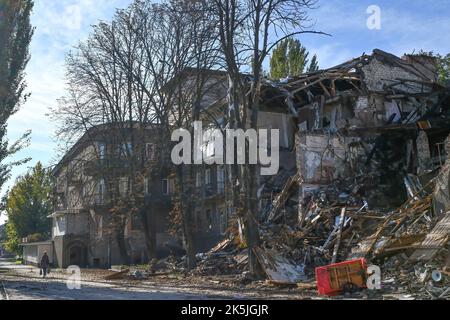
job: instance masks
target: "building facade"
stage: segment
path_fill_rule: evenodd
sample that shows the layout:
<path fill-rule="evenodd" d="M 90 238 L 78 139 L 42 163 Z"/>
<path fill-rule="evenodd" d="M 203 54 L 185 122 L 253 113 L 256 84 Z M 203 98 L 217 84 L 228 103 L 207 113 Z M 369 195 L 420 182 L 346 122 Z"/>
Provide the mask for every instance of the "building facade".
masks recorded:
<path fill-rule="evenodd" d="M 159 176 L 149 174 L 145 175 L 145 170 L 130 170 L 137 163 L 144 163 L 143 168 L 151 168 L 159 155 L 157 146 L 153 138 L 158 128 L 145 128 L 138 141 L 140 148 L 130 142 L 133 134 L 135 140 L 137 128 L 111 128 L 108 126 L 92 128 L 74 145 L 53 170 L 55 186 L 55 211 L 49 216 L 53 219 L 52 235 L 55 263 L 60 266 L 77 265 L 83 267 L 107 267 L 120 264 L 140 264 L 148 261 L 146 232 L 143 227 L 144 221 L 154 237 L 156 256 L 168 255 L 166 244 L 175 240 L 167 233 L 172 195 L 174 190 L 173 181 L 162 172 Z M 120 139 L 114 138 L 121 130 Z M 139 179 L 133 175 L 144 176 Z"/>

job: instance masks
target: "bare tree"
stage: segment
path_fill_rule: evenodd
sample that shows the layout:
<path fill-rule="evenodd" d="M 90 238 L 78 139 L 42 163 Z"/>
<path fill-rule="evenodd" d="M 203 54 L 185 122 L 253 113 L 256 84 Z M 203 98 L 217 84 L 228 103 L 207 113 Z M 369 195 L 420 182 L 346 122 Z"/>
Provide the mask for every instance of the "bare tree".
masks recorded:
<path fill-rule="evenodd" d="M 213 0 L 213 13 L 216 20 L 224 60 L 224 64 L 228 74 L 228 82 L 229 128 L 238 129 L 257 128 L 258 115 L 260 104 L 263 67 L 264 62 L 274 47 L 285 38 L 298 34 L 307 33 L 322 33 L 305 29 L 312 27 L 308 21 L 307 10 L 314 8 L 317 0 Z M 257 165 L 245 164 L 243 165 L 232 165 L 230 169 L 233 188 L 234 202 L 237 208 L 238 219 L 244 228 L 245 238 L 248 248 L 250 272 L 255 276 L 260 276 L 261 272 L 253 250 L 259 244 L 258 217 L 258 200 L 257 191 L 258 178 Z M 247 145 L 245 151 L 247 160 L 249 149 Z M 247 65 L 251 65 L 250 71 L 245 69 Z M 247 74 L 243 75 L 246 70 Z"/>
<path fill-rule="evenodd" d="M 192 119 L 198 118 L 200 104 L 207 81 L 207 74 L 199 71 L 188 86 L 180 75 L 189 68 L 208 69 L 212 67 L 218 50 L 213 49 L 218 38 L 213 36 L 214 27 L 208 21 L 205 8 L 207 1 L 174 1 L 157 4 L 147 1 L 136 1 L 127 9 L 118 11 L 111 23 L 103 22 L 95 26 L 89 39 L 79 45 L 76 51 L 68 55 L 67 62 L 69 85 L 69 95 L 63 99 L 54 114 L 63 123 L 57 136 L 65 141 L 77 139 L 91 129 L 105 124 L 115 129 L 102 131 L 105 141 L 110 141 L 114 145 L 130 145 L 123 154 L 127 164 L 125 174 L 130 180 L 130 195 L 125 202 L 118 194 L 114 163 L 104 162 L 102 173 L 110 192 L 118 236 L 123 238 L 124 223 L 130 212 L 136 212 L 141 216 L 149 259 L 155 258 L 156 240 L 155 225 L 151 218 L 152 205 L 143 197 L 144 181 L 148 180 L 148 188 L 152 187 L 152 182 L 157 181 L 175 171 L 169 158 L 171 147 L 170 138 L 173 127 L 190 127 Z M 179 166 L 176 171 L 182 196 L 183 237 L 188 254 L 188 264 L 191 269 L 195 263 L 192 228 L 193 221 L 192 214 L 191 180 L 192 172 L 186 175 Z M 157 160 L 153 162 L 145 161 L 145 140 L 150 127 L 158 128 L 152 132 L 152 140 L 158 147 Z M 124 259 L 128 259 L 123 240 L 119 244 Z"/>
<path fill-rule="evenodd" d="M 151 73 L 147 65 L 143 63 L 146 54 L 139 37 L 135 31 L 134 6 L 124 10 L 119 10 L 111 23 L 102 22 L 95 27 L 88 40 L 79 44 L 76 50 L 67 56 L 67 75 L 69 82 L 69 95 L 61 100 L 60 104 L 53 114 L 63 121 L 58 136 L 64 140 L 76 139 L 90 131 L 92 144 L 99 140 L 107 142 L 105 146 L 110 149 L 105 151 L 109 156 L 102 164 L 98 173 L 104 180 L 108 190 L 112 216 L 121 255 L 124 262 L 129 260 L 123 236 L 127 219 L 132 214 L 141 213 L 148 256 L 152 259 L 155 255 L 156 235 L 152 224 L 147 222 L 149 214 L 144 210 L 143 182 L 151 165 L 145 158 L 145 142 L 150 128 L 155 122 L 148 88 L 136 83 L 136 74 L 146 84 L 150 83 Z M 121 197 L 117 179 L 121 176 L 128 178 L 127 198 Z M 117 165 L 122 166 L 121 173 L 117 169 Z M 92 131 L 92 127 L 100 129 Z"/>
<path fill-rule="evenodd" d="M 166 45 L 156 46 L 147 42 L 152 38 L 146 38 L 144 33 L 142 38 L 146 45 L 149 59 L 155 56 L 154 48 L 159 48 L 156 53 L 158 60 L 152 60 L 151 67 L 160 78 L 157 87 L 158 97 L 155 101 L 154 109 L 158 120 L 166 128 L 168 133 L 175 128 L 184 128 L 189 130 L 193 139 L 193 129 L 192 122 L 198 120 L 201 110 L 201 102 L 210 89 L 210 75 L 208 71 L 216 66 L 219 52 L 217 37 L 215 33 L 215 25 L 208 17 L 209 7 L 208 1 L 203 0 L 191 1 L 182 1 L 178 0 L 169 2 L 159 7 L 158 17 L 165 17 L 167 23 L 161 24 L 156 34 L 164 36 L 158 40 Z M 187 268 L 192 269 L 195 265 L 195 257 L 194 234 L 195 226 L 194 209 L 195 205 L 194 196 L 195 188 L 193 183 L 197 168 L 193 165 L 186 164 L 181 166 L 177 166 L 175 171 L 177 179 L 177 192 L 179 196 L 181 215 L 181 232 L 187 253 Z M 139 30 L 151 30 L 152 25 Z M 148 17 L 141 20 L 148 21 Z M 153 17 L 150 21 L 154 21 Z"/>

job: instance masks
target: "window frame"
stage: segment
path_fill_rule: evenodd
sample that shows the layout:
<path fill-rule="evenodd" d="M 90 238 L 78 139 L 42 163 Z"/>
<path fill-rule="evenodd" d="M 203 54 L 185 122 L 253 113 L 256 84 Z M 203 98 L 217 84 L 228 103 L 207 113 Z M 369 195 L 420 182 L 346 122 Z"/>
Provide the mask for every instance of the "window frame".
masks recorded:
<path fill-rule="evenodd" d="M 206 169 L 205 170 L 205 180 L 204 178 L 205 184 L 206 186 L 210 186 L 212 183 L 211 174 L 211 170 L 212 169 L 208 168 Z"/>
<path fill-rule="evenodd" d="M 97 186 L 97 190 L 98 200 L 99 204 L 104 204 L 106 191 L 106 186 L 105 182 L 103 178 L 101 178 L 98 183 Z"/>
<path fill-rule="evenodd" d="M 225 169 L 222 167 L 217 167 L 217 171 L 216 169 L 217 175 L 217 192 L 221 194 L 225 192 Z"/>
<path fill-rule="evenodd" d="M 106 156 L 106 144 L 104 142 L 100 142 L 99 144 L 98 142 L 98 156 L 99 160 L 104 160 Z"/>
<path fill-rule="evenodd" d="M 163 178 L 161 182 L 161 186 L 162 194 L 168 196 L 166 195 L 170 195 L 170 191 L 169 180 L 168 178 Z M 166 185 L 164 189 L 164 181 Z"/>
<path fill-rule="evenodd" d="M 198 189 L 199 188 L 202 186 L 202 176 L 200 171 L 197 171 L 196 174 L 196 178 L 195 185 Z"/>
<path fill-rule="evenodd" d="M 146 143 L 145 146 L 145 156 L 147 161 L 155 161 L 156 159 L 156 144 L 152 143 Z M 151 156 L 149 156 L 149 152 L 150 146 L 151 146 L 153 150 L 152 151 Z"/>

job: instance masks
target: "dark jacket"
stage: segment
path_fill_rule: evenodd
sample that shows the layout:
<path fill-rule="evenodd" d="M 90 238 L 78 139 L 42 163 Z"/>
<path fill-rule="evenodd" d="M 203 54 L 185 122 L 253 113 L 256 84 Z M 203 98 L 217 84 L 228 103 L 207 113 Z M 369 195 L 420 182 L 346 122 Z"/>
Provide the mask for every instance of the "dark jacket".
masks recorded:
<path fill-rule="evenodd" d="M 49 264 L 49 258 L 47 254 L 44 254 L 41 259 L 40 266 L 42 268 L 48 268 Z"/>

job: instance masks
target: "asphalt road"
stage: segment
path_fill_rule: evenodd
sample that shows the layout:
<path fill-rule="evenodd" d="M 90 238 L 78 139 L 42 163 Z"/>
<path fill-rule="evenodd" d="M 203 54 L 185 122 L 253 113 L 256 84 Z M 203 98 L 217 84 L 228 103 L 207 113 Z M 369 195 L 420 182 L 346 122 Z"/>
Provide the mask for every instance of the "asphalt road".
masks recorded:
<path fill-rule="evenodd" d="M 27 266 L 19 266 L 0 258 L 0 299 L 17 300 L 167 300 L 218 299 L 229 299 L 234 297 L 220 295 L 215 293 L 192 293 L 184 288 L 172 288 L 168 287 L 158 288 L 150 286 L 141 286 L 102 282 L 80 281 L 81 289 L 70 289 L 68 285 L 68 281 L 64 279 L 43 279 L 37 276 L 37 269 Z M 7 269 L 15 269 L 22 272 L 11 272 Z"/>

